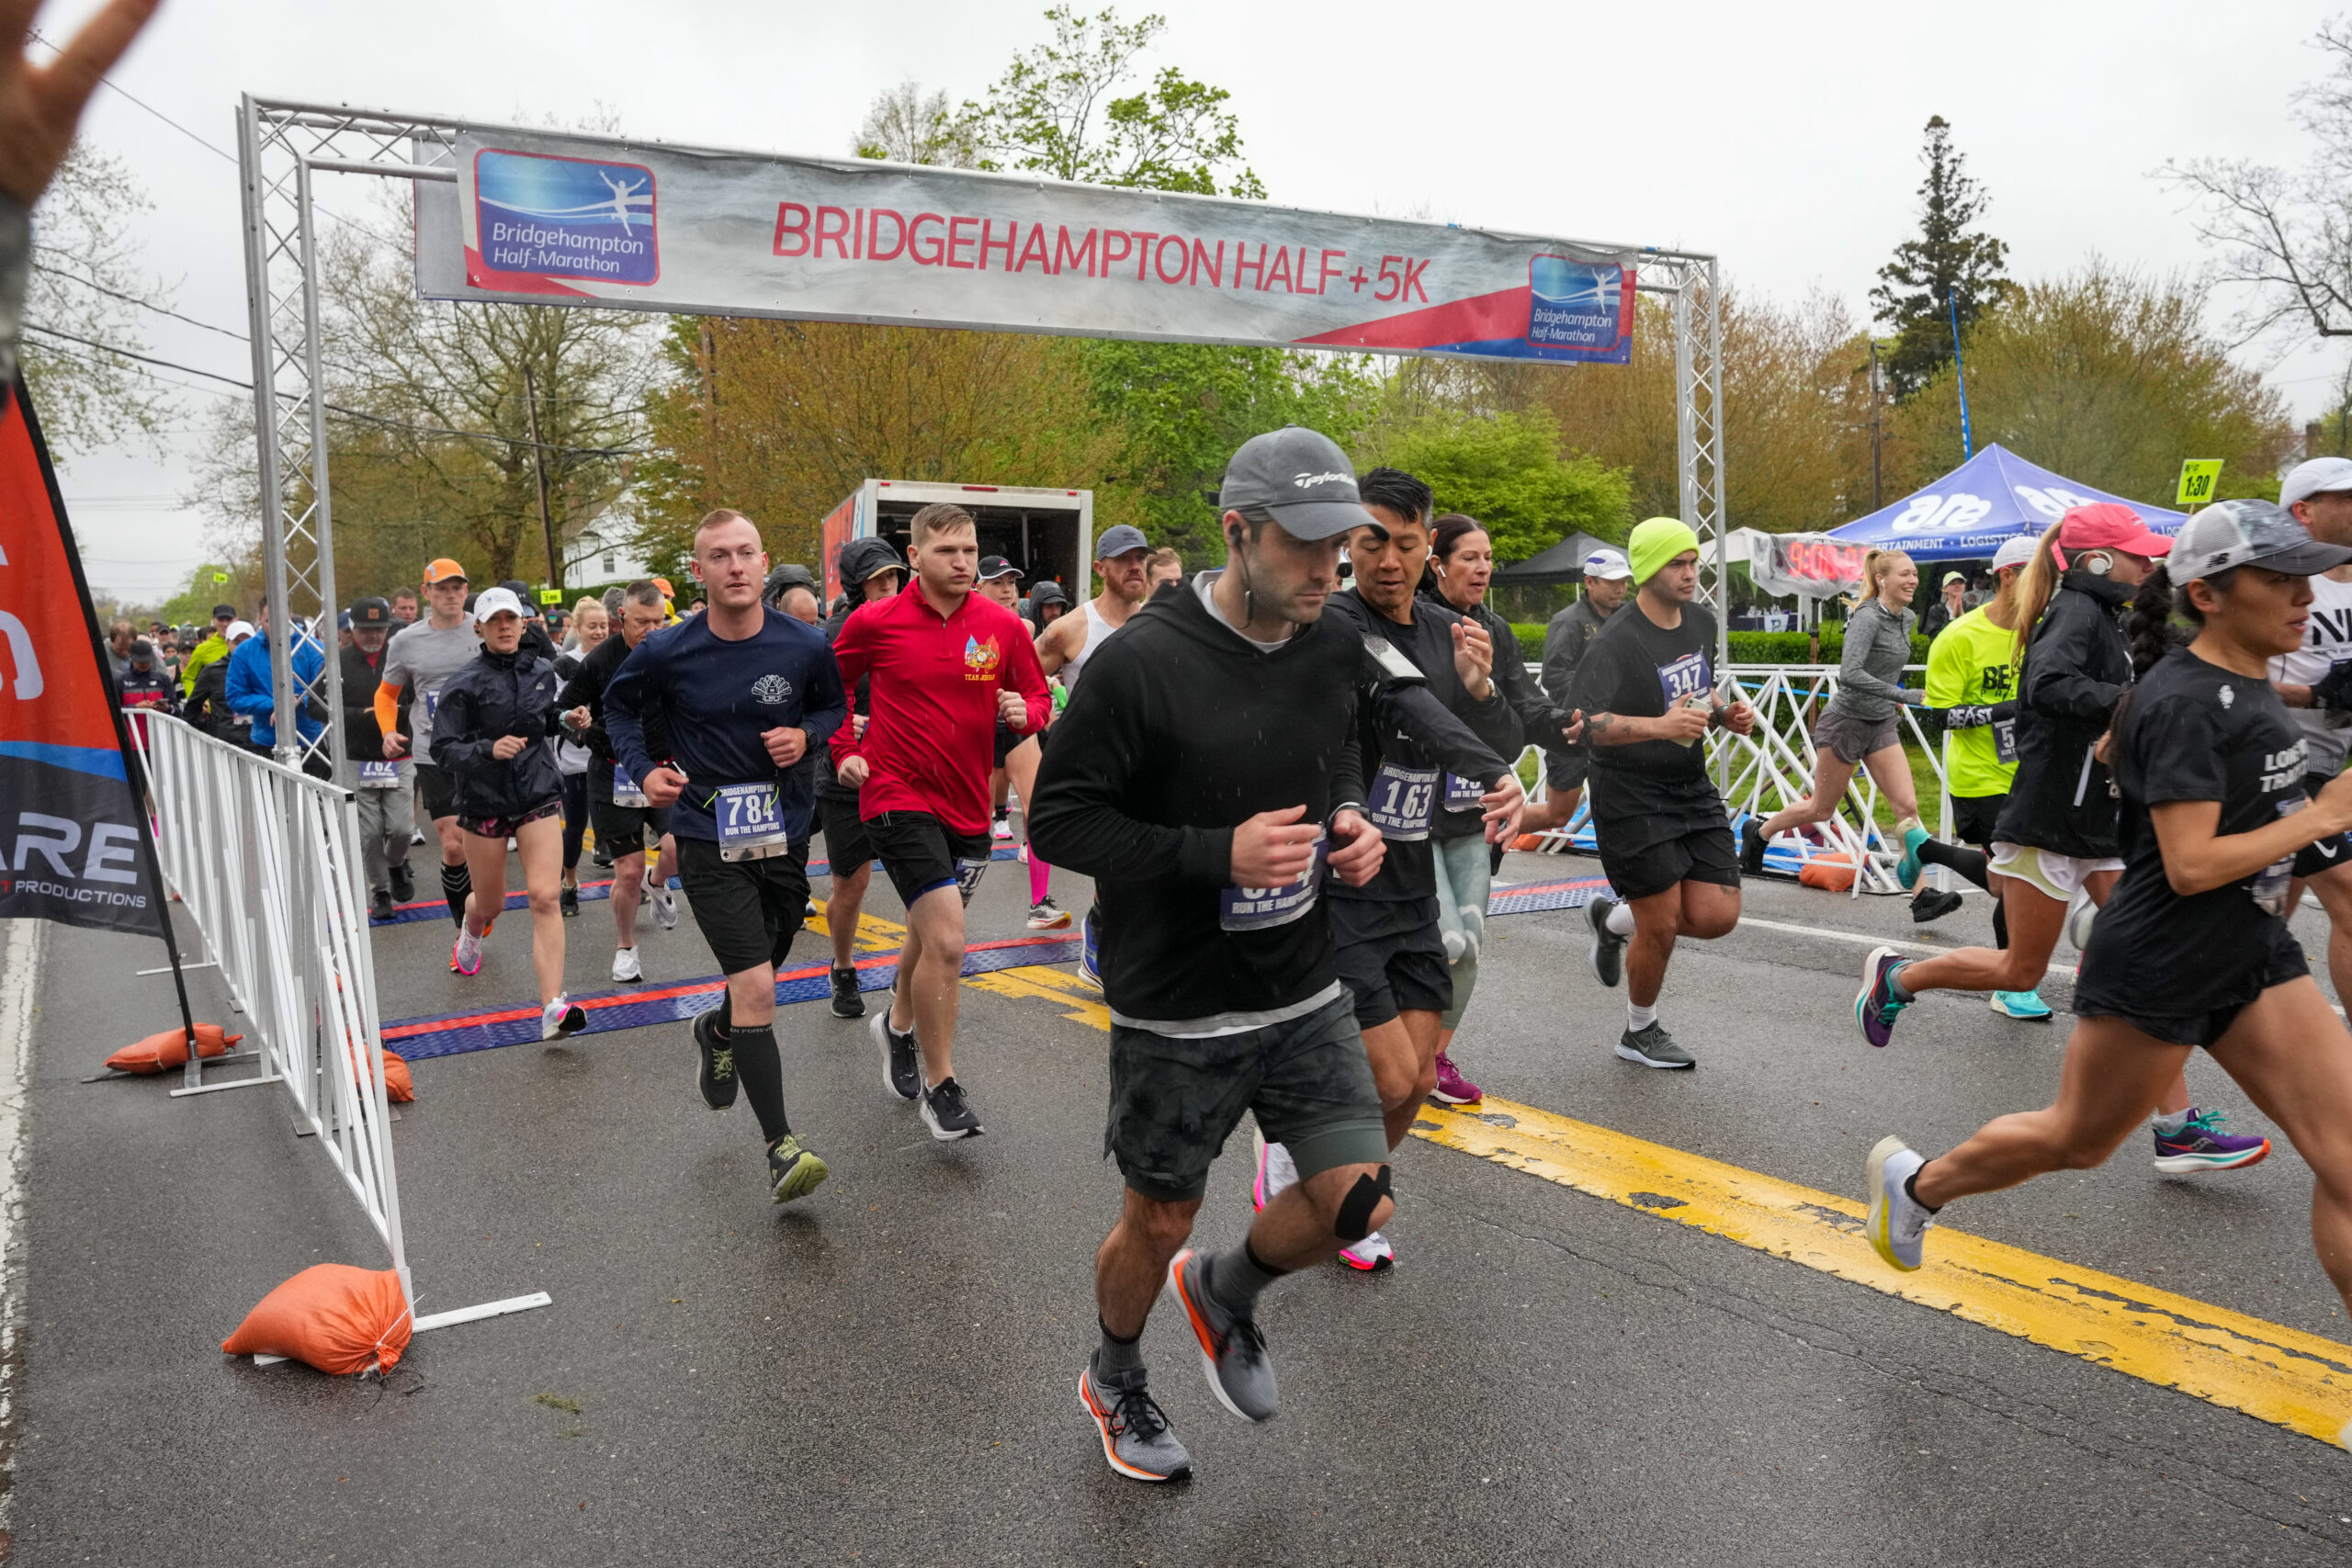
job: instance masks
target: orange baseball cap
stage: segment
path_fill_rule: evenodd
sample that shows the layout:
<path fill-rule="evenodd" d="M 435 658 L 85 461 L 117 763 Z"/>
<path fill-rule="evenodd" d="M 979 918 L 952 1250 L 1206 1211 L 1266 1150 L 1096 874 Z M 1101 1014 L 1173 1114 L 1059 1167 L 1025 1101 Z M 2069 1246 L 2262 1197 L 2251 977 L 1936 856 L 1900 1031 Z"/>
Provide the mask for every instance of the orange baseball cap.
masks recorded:
<path fill-rule="evenodd" d="M 665 599 L 674 599 L 675 594 L 668 579 L 662 577 L 655 577 L 650 580 L 662 593 Z"/>
<path fill-rule="evenodd" d="M 465 579 L 469 576 L 464 568 L 457 561 L 448 558 L 437 558 L 430 562 L 425 569 L 424 579 L 425 585 L 430 586 L 451 578 Z"/>

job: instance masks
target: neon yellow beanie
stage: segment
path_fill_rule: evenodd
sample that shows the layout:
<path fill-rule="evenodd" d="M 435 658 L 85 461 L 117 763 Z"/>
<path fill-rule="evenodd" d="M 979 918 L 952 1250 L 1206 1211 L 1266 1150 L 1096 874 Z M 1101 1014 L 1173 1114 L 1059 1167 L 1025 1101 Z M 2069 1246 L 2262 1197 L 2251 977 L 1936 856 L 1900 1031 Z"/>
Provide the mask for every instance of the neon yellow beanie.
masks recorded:
<path fill-rule="evenodd" d="M 1700 542 L 1694 531 L 1678 518 L 1654 517 L 1638 524 L 1628 537 L 1627 551 L 1634 584 L 1644 583 L 1678 555 L 1699 548 Z"/>

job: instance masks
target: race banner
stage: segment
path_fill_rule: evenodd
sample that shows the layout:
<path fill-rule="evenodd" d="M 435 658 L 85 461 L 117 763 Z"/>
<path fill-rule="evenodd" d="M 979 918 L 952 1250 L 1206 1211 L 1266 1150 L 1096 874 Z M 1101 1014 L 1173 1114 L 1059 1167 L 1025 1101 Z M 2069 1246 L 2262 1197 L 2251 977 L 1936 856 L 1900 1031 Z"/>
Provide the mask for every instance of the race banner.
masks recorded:
<path fill-rule="evenodd" d="M 82 570 L 49 457 L 20 378 L 0 409 L 0 919 L 46 919 L 71 925 L 165 936 L 164 907 L 126 758 L 125 736 Z"/>
<path fill-rule="evenodd" d="M 1456 226 L 1314 212 L 1258 202 L 889 164 L 683 150 L 576 136 L 466 133 L 457 142 L 457 184 L 418 186 L 417 287 L 428 298 L 582 303 L 678 313 L 777 317 L 1263 346 L 1298 346 L 1476 358 L 1626 363 L 1631 354 L 1637 253 Z"/>

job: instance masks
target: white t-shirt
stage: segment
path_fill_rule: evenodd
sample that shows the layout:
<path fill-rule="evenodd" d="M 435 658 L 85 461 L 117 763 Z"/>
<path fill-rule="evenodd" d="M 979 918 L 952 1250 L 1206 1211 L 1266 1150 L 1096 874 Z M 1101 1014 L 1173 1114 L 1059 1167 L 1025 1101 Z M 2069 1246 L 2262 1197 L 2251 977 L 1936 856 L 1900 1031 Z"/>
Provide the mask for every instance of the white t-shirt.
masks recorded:
<path fill-rule="evenodd" d="M 2269 673 L 2272 682 L 2311 685 L 2325 676 L 2333 663 L 2352 659 L 2352 584 L 2320 575 L 2309 579 L 2313 593 L 2302 649 L 2270 660 Z M 2342 770 L 2352 741 L 2352 714 L 2333 713 L 2314 708 L 2289 708 L 2303 733 L 2307 747 L 2306 772 L 2332 775 Z"/>

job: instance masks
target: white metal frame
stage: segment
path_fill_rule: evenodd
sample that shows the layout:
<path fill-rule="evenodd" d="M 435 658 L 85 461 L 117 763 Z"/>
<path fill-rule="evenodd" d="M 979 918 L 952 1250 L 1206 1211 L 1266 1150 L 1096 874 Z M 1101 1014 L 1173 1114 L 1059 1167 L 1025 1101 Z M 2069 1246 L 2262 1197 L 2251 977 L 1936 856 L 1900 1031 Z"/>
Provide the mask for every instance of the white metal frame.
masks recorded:
<path fill-rule="evenodd" d="M 1724 667 L 1722 676 L 1736 681 L 1758 718 L 1753 737 L 1710 729 L 1704 743 L 1730 818 L 1768 815 L 1811 792 L 1815 760 L 1809 738 L 1814 724 L 1839 688 L 1838 670 L 1830 666 L 1741 665 Z M 1839 811 L 1817 828 L 1821 842 L 1792 830 L 1779 840 L 1780 847 L 1794 852 L 1800 863 L 1836 852 L 1859 868 L 1850 894 L 1905 892 L 1894 874 L 1902 849 L 1875 826 L 1880 792 L 1866 769 L 1857 768 L 1841 801 Z M 1899 712 L 1899 734 L 1916 745 L 1942 797 L 1938 832 L 1948 839 L 1952 830 L 1952 810 L 1943 750 L 1929 743 L 1917 709 L 1906 706 Z M 1548 848 L 1567 848 L 1589 818 L 1588 803 L 1582 801 L 1571 823 L 1539 835 Z M 1549 796 L 1539 760 L 1533 800 Z M 1540 678 L 1540 665 L 1529 664 L 1530 678 Z M 1947 886 L 1949 879 L 1936 869 L 1937 886 Z"/>
<path fill-rule="evenodd" d="M 336 605 L 320 320 L 314 175 L 330 172 L 454 184 L 456 140 L 464 132 L 519 130 L 492 122 L 259 98 L 241 97 L 238 123 L 266 570 L 271 603 L 282 622 L 290 607 L 334 620 Z M 1670 296 L 1676 344 L 1678 471 L 1681 514 L 1702 540 L 1701 596 L 1723 611 L 1729 578 L 1723 483 L 1721 291 L 1718 257 L 1702 253 L 1575 242 L 1577 248 L 1634 268 L 1640 292 Z M 286 638 L 272 637 L 271 659 L 279 759 L 300 761 Z M 341 754 L 342 704 L 339 660 L 326 663 L 327 728 L 308 750 L 332 760 Z M 1728 664 L 1728 614 L 1719 614 L 1718 664 Z M 613 300 L 571 301 L 613 309 Z"/>
<path fill-rule="evenodd" d="M 160 864 L 168 890 L 188 908 L 203 949 L 195 961 L 215 965 L 258 1045 L 259 1074 L 175 1089 L 175 1097 L 282 1082 L 294 1102 L 300 1131 L 313 1134 L 385 1246 L 413 1311 L 417 1299 L 406 1257 L 388 1104 L 355 793 L 203 733 L 179 719 L 150 712 L 141 729 Z M 549 1303 L 541 1293 L 414 1320 L 414 1331 Z"/>

